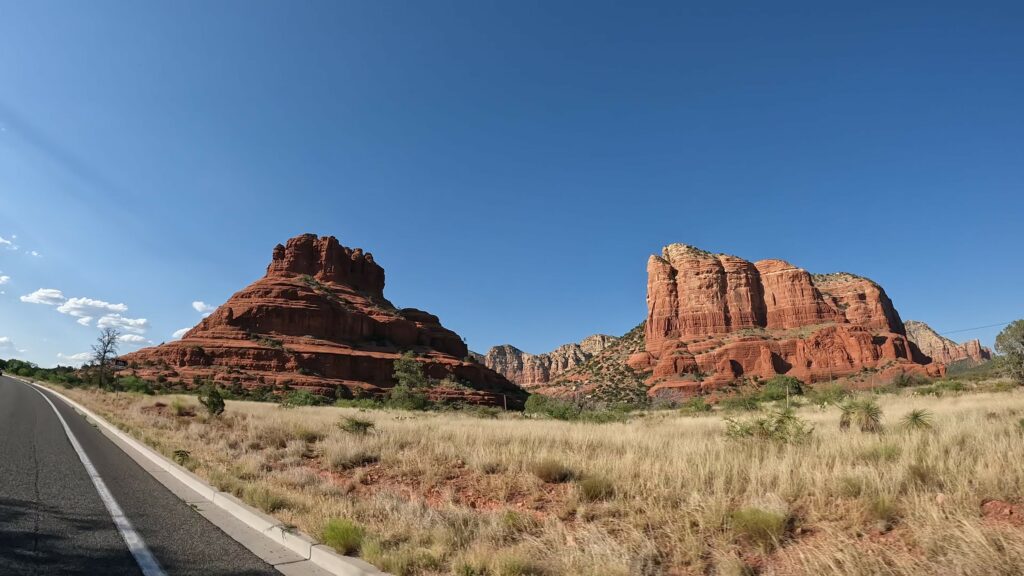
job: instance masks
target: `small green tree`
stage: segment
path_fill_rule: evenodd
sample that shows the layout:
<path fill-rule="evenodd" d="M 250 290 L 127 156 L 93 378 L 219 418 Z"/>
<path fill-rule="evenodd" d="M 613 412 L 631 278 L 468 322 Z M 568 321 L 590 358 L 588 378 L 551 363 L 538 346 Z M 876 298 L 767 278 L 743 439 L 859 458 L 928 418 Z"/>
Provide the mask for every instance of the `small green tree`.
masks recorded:
<path fill-rule="evenodd" d="M 1024 318 L 1011 323 L 998 334 L 995 343 L 995 350 L 1005 356 L 1007 367 L 1011 377 L 1017 384 L 1024 385 Z"/>
<path fill-rule="evenodd" d="M 405 352 L 399 358 L 394 361 L 394 365 L 393 376 L 399 386 L 403 386 L 411 389 L 422 388 L 428 386 L 428 381 L 424 374 L 422 363 L 416 360 L 416 355 L 412 352 Z"/>
<path fill-rule="evenodd" d="M 200 392 L 199 401 L 206 409 L 211 416 L 218 416 L 224 412 L 225 408 L 225 402 L 222 395 L 216 386 L 212 385 L 208 385 Z"/>

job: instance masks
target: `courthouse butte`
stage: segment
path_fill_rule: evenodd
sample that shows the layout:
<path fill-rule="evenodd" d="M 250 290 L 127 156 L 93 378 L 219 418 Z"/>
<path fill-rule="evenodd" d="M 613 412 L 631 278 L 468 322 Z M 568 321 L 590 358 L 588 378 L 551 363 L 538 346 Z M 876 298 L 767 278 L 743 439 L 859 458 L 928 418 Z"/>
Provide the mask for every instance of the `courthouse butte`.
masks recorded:
<path fill-rule="evenodd" d="M 877 373 L 880 381 L 902 372 L 938 377 L 945 367 L 926 356 L 907 339 L 904 324 L 882 287 L 869 279 L 846 273 L 813 275 L 782 260 L 770 259 L 753 263 L 734 256 L 710 253 L 684 244 L 671 244 L 648 260 L 647 307 L 644 350 L 630 355 L 626 363 L 637 372 L 647 373 L 650 396 L 685 396 L 713 389 L 721 384 L 745 377 L 767 378 L 779 374 L 791 375 L 809 383 L 868 371 Z"/>

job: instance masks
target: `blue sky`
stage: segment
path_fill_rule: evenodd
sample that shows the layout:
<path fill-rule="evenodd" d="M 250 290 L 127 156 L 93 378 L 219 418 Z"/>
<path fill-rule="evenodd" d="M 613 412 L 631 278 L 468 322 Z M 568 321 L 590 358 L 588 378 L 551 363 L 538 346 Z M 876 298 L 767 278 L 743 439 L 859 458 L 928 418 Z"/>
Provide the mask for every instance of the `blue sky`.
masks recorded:
<path fill-rule="evenodd" d="M 302 232 L 328 234 L 372 252 L 388 272 L 386 294 L 395 304 L 431 310 L 479 351 L 506 341 L 536 353 L 596 332 L 623 334 L 645 316 L 646 257 L 668 242 L 683 242 L 748 258 L 782 257 L 814 272 L 845 270 L 872 277 L 885 287 L 903 317 L 925 320 L 943 332 L 1021 318 L 1024 123 L 1024 9 L 1020 3 L 943 4 L 732 3 L 474 2 L 3 2 L 0 10 L 0 357 L 16 355 L 49 366 L 88 350 L 101 320 L 138 335 L 124 350 L 165 339 L 202 318 L 193 301 L 216 305 L 262 274 L 275 244 Z M 991 343 L 999 327 L 954 334 Z"/>

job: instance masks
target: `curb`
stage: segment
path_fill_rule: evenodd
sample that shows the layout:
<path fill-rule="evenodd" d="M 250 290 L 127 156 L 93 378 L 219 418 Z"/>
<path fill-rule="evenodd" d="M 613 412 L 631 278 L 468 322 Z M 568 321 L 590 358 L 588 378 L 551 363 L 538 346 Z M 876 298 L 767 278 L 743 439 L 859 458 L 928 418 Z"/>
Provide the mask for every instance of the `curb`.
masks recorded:
<path fill-rule="evenodd" d="M 234 496 L 218 490 L 187 470 L 140 442 L 77 402 L 51 388 L 17 377 L 13 377 L 23 382 L 51 393 L 135 450 L 155 465 L 214 505 L 222 509 L 238 520 L 269 539 L 308 560 L 322 569 L 338 576 L 383 576 L 387 574 L 359 559 L 340 555 L 328 546 L 318 543 L 307 535 L 292 529 L 282 522 L 246 504 Z"/>

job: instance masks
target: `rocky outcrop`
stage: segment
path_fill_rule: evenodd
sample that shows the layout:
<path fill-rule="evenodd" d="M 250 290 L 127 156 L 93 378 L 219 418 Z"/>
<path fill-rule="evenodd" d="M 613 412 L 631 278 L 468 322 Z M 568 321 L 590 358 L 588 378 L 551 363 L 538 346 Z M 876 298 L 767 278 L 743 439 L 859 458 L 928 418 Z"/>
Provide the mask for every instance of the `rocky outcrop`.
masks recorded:
<path fill-rule="evenodd" d="M 472 353 L 477 361 L 507 378 L 511 381 L 527 388 L 544 385 L 561 375 L 583 364 L 613 344 L 618 339 L 612 336 L 597 334 L 588 337 L 578 343 L 565 344 L 548 353 L 536 355 L 527 353 L 511 345 L 501 345 L 493 347 L 484 355 Z"/>
<path fill-rule="evenodd" d="M 906 332 L 908 339 L 915 343 L 922 352 L 936 362 L 940 362 L 948 365 L 956 362 L 967 361 L 978 363 L 991 359 L 991 352 L 987 347 L 983 347 L 978 339 L 971 340 L 958 344 L 954 341 L 939 334 L 926 323 L 909 319 L 905 324 Z"/>
<path fill-rule="evenodd" d="M 883 289 L 871 280 L 848 273 L 813 275 L 787 262 L 773 259 L 752 263 L 734 256 L 714 254 L 687 245 L 673 244 L 649 259 L 645 350 L 631 355 L 627 363 L 633 370 L 650 373 L 651 394 L 666 392 L 690 394 L 739 378 L 789 374 L 810 382 L 848 375 L 865 370 L 880 370 L 887 374 L 901 371 L 937 375 L 945 368 L 928 360 L 907 338 L 903 322 Z"/>
<path fill-rule="evenodd" d="M 393 362 L 403 351 L 415 351 L 428 376 L 438 381 L 434 396 L 477 403 L 518 406 L 525 400 L 525 392 L 495 372 L 467 358 L 468 350 L 459 335 L 443 327 L 436 316 L 413 308 L 397 309 L 383 296 L 385 273 L 369 253 L 341 246 L 335 238 L 305 234 L 275 247 L 265 276 L 240 291 L 177 341 L 141 350 L 122 357 L 140 376 L 191 385 L 194 380 L 211 379 L 226 386 L 310 389 L 329 396 L 380 395 L 393 385 Z"/>

